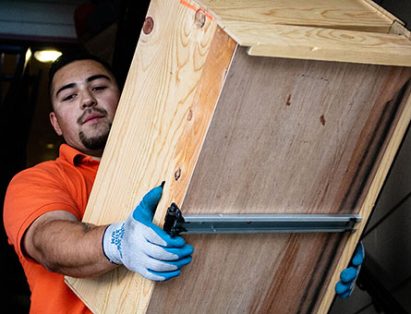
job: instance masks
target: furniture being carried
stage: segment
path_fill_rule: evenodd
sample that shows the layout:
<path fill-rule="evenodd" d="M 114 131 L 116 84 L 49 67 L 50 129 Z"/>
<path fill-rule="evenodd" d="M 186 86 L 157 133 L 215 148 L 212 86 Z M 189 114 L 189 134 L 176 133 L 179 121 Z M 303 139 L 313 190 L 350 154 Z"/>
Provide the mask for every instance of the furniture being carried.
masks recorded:
<path fill-rule="evenodd" d="M 347 265 L 358 242 L 409 123 L 411 115 L 410 85 L 411 47 L 409 33 L 397 19 L 368 0 L 257 1 L 233 0 L 152 0 L 128 76 L 106 149 L 103 156 L 84 219 L 88 222 L 103 224 L 124 220 L 146 192 L 166 180 L 164 193 L 154 219 L 162 225 L 168 207 L 174 202 L 185 216 L 206 215 L 349 215 L 362 217 L 354 232 L 309 233 L 213 234 L 188 235 L 184 238 L 195 247 L 193 262 L 183 270 L 182 276 L 165 283 L 156 284 L 121 268 L 95 279 L 66 278 L 66 282 L 95 313 L 325 313 L 330 307 L 339 273 Z"/>

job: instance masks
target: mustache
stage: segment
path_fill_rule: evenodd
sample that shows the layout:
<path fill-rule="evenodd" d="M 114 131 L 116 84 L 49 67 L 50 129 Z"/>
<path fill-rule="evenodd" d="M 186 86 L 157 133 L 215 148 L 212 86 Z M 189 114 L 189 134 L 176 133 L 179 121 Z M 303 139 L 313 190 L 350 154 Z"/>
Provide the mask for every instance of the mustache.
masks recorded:
<path fill-rule="evenodd" d="M 96 108 L 90 109 L 91 108 L 87 109 L 86 109 L 81 116 L 77 119 L 77 123 L 80 124 L 82 124 L 84 121 L 86 116 L 87 116 L 93 113 L 97 113 L 105 115 L 107 115 L 107 111 L 104 109 L 100 108 Z"/>

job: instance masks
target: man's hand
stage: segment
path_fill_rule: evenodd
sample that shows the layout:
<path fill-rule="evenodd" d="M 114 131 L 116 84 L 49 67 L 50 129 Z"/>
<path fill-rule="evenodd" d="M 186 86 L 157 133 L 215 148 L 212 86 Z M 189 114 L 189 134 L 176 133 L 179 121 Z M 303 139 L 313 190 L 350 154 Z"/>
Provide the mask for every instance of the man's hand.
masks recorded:
<path fill-rule="evenodd" d="M 352 293 L 354 289 L 356 280 L 357 280 L 360 270 L 362 264 L 365 256 L 364 246 L 361 241 L 357 246 L 352 259 L 349 266 L 342 271 L 340 275 L 340 281 L 337 282 L 335 289 L 337 296 L 344 298 L 348 298 Z"/>
<path fill-rule="evenodd" d="M 103 236 L 103 251 L 110 261 L 117 264 L 122 264 L 131 271 L 137 272 L 146 278 L 156 281 L 164 281 L 170 279 L 179 275 L 182 267 L 190 263 L 192 259 L 193 247 L 187 244 L 181 236 L 172 237 L 159 227 L 151 222 L 156 208 L 161 198 L 163 188 L 160 186 L 153 189 L 146 194 L 143 199 L 126 221 L 108 226 Z"/>

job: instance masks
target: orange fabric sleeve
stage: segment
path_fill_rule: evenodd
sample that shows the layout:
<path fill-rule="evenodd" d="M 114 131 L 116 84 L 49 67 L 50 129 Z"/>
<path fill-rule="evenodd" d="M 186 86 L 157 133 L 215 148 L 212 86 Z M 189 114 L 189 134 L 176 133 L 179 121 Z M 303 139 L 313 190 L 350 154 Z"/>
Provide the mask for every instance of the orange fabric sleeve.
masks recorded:
<path fill-rule="evenodd" d="M 24 234 L 27 229 L 38 217 L 47 212 L 57 210 L 64 210 L 71 213 L 81 220 L 82 215 L 76 207 L 74 200 L 62 189 L 61 185 L 60 178 L 53 176 L 51 172 L 38 167 L 34 167 L 17 174 L 10 183 L 7 190 L 4 206 L 4 222 L 9 241 L 14 247 L 19 257 L 23 257 L 20 243 Z"/>
<path fill-rule="evenodd" d="M 22 239 L 28 227 L 40 216 L 48 211 L 63 210 L 71 213 L 80 220 L 82 219 L 97 171 L 98 162 L 82 155 L 79 163 L 75 164 L 76 151 L 66 146 L 63 150 L 63 156 L 54 161 L 47 161 L 19 173 L 11 181 L 6 192 L 3 214 L 4 223 L 9 242 L 14 248 L 23 267 L 31 292 L 31 300 L 30 313 L 68 313 L 72 314 L 91 313 L 84 304 L 71 290 L 64 282 L 64 276 L 60 274 L 51 272 L 35 261 L 23 255 L 21 244 Z"/>

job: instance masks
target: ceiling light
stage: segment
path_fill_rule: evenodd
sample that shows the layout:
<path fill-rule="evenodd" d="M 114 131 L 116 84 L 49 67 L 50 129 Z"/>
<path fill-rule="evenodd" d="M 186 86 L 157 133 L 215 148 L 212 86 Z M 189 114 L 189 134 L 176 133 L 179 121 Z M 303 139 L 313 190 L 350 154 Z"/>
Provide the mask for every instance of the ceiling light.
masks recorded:
<path fill-rule="evenodd" d="M 28 48 L 25 55 L 25 63 L 24 63 L 25 65 L 25 67 L 30 60 L 32 55 L 32 52 L 30 48 Z"/>
<path fill-rule="evenodd" d="M 55 50 L 40 50 L 34 52 L 34 56 L 38 61 L 43 62 L 51 62 L 55 61 L 58 57 L 62 55 L 63 54 L 59 51 Z"/>

